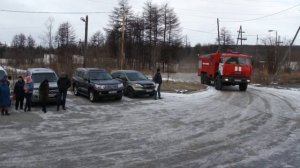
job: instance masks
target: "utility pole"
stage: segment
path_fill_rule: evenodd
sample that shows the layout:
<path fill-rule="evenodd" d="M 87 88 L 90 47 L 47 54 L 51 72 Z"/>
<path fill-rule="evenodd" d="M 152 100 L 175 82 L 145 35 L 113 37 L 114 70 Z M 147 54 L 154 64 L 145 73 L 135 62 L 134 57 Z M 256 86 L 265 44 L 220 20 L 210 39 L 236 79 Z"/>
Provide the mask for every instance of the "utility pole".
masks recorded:
<path fill-rule="evenodd" d="M 282 65 L 289 54 L 291 54 L 290 51 L 291 53 L 291 49 L 297 37 L 300 30 L 300 25 L 291 43 L 290 44 L 288 49 L 287 49 L 283 58 L 280 62 L 274 75 L 274 80 L 276 79 L 278 74 L 280 70 Z"/>
<path fill-rule="evenodd" d="M 219 19 L 217 17 L 217 23 L 218 37 L 218 48 L 217 52 L 219 52 L 220 48 L 220 36 L 219 23 Z"/>
<path fill-rule="evenodd" d="M 238 31 L 237 46 L 240 39 L 240 51 L 242 51 L 242 49 L 243 41 L 247 40 L 247 38 L 243 38 L 243 33 L 246 33 L 242 30 L 242 26 L 240 26 L 240 29 Z"/>
<path fill-rule="evenodd" d="M 87 46 L 88 32 L 88 16 L 87 14 L 85 18 L 81 17 L 81 19 L 84 23 L 85 21 L 85 37 L 84 48 L 84 52 L 83 67 L 87 66 L 86 65 L 87 50 L 88 44 Z"/>
<path fill-rule="evenodd" d="M 242 30 L 242 26 L 240 26 L 240 28 L 238 32 L 240 36 L 240 38 L 238 35 L 237 41 L 241 40 L 240 41 L 240 46 L 244 45 L 243 44 L 243 41 L 247 40 L 247 38 L 243 38 L 243 33 L 246 33 Z"/>

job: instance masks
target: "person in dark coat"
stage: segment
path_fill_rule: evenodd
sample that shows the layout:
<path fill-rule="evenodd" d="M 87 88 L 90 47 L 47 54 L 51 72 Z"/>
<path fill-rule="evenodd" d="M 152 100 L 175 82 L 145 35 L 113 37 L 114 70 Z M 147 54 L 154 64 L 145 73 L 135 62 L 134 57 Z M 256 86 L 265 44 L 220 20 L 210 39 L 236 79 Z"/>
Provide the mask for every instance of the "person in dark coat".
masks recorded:
<path fill-rule="evenodd" d="M 71 82 L 70 79 L 69 79 L 67 74 L 63 72 L 59 78 L 57 82 L 58 87 L 59 91 L 58 95 L 57 96 L 57 110 L 58 112 L 61 104 L 64 111 L 65 110 L 66 110 L 65 106 L 66 102 L 67 91 L 70 86 L 71 86 Z"/>
<path fill-rule="evenodd" d="M 18 80 L 15 84 L 14 89 L 15 102 L 16 100 L 15 105 L 15 109 L 18 110 L 19 106 L 21 110 L 23 109 L 23 105 L 25 93 L 24 90 L 25 81 L 24 81 L 22 76 L 20 76 L 19 75 Z"/>
<path fill-rule="evenodd" d="M 45 114 L 47 112 L 46 109 L 46 105 L 48 100 L 49 90 L 49 81 L 46 79 L 40 84 L 39 89 L 39 99 L 42 104 L 42 110 Z"/>
<path fill-rule="evenodd" d="M 32 97 L 34 87 L 33 82 L 31 76 L 27 76 L 25 79 L 25 83 L 24 87 L 25 97 L 26 101 L 24 110 L 25 112 L 27 111 L 31 111 L 31 107 Z"/>
<path fill-rule="evenodd" d="M 157 100 L 157 96 L 158 94 L 158 98 L 161 99 L 161 95 L 160 90 L 162 82 L 162 77 L 160 71 L 160 69 L 158 68 L 156 73 L 154 77 L 153 76 L 153 80 L 155 83 L 155 89 L 156 93 L 155 94 L 154 99 Z"/>
<path fill-rule="evenodd" d="M 1 78 L 0 85 L 0 105 L 1 113 L 3 116 L 6 115 L 11 115 L 8 112 L 8 106 L 9 108 L 11 104 L 10 93 L 9 82 L 8 84 L 7 76 L 3 76 L 5 77 L 2 80 Z"/>

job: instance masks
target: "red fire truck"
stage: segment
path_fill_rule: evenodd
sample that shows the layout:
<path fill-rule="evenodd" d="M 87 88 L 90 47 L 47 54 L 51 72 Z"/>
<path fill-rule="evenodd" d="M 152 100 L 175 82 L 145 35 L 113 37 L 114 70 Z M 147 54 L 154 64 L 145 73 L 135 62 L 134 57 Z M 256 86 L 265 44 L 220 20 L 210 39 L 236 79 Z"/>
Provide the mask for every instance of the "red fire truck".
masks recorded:
<path fill-rule="evenodd" d="M 246 91 L 249 82 L 251 82 L 252 66 L 251 56 L 243 54 L 230 52 L 231 53 L 216 53 L 205 55 L 199 57 L 199 65 L 198 74 L 201 78 L 201 83 L 211 85 L 209 84 L 214 83 L 216 90 L 222 90 L 222 86 L 235 85 L 239 85 L 239 90 Z"/>

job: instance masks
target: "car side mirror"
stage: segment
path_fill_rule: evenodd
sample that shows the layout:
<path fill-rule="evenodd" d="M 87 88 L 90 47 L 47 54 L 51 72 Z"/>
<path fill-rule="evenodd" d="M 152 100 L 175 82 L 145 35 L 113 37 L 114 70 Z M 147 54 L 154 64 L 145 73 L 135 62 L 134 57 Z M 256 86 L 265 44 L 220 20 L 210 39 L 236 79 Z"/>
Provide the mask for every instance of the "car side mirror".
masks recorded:
<path fill-rule="evenodd" d="M 119 78 L 123 81 L 127 81 L 127 78 L 123 77 Z"/>

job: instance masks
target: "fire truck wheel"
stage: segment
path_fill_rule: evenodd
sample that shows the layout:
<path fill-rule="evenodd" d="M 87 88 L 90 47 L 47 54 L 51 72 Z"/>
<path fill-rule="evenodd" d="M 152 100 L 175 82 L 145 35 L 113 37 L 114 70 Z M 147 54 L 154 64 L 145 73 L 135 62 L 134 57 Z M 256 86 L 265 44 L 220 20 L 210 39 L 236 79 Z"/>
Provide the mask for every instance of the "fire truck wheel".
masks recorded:
<path fill-rule="evenodd" d="M 221 90 L 222 89 L 222 85 L 221 76 L 219 75 L 218 74 L 215 80 L 215 89 L 217 90 Z"/>
<path fill-rule="evenodd" d="M 244 84 L 239 84 L 239 90 L 242 91 L 246 91 L 247 87 L 248 84 L 246 83 L 242 83 Z"/>
<path fill-rule="evenodd" d="M 201 76 L 201 84 L 205 84 L 205 74 L 202 73 Z"/>

